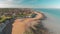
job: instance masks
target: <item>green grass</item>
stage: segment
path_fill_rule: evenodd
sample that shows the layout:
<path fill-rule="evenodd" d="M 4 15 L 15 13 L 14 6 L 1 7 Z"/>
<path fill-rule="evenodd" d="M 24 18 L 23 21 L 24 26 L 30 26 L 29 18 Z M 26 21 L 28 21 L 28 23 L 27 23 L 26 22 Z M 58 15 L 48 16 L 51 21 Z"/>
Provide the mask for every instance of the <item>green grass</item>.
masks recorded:
<path fill-rule="evenodd" d="M 3 16 L 0 17 L 0 23 L 4 22 L 6 19 L 9 19 L 13 17 L 3 15 Z"/>
<path fill-rule="evenodd" d="M 0 18 L 0 23 L 2 23 L 8 19 L 13 18 L 20 17 L 24 18 L 26 16 L 31 16 L 33 14 L 25 14 L 24 13 L 16 15 L 16 17 L 12 15 L 12 16 L 7 15 L 9 16 L 2 15 Z"/>

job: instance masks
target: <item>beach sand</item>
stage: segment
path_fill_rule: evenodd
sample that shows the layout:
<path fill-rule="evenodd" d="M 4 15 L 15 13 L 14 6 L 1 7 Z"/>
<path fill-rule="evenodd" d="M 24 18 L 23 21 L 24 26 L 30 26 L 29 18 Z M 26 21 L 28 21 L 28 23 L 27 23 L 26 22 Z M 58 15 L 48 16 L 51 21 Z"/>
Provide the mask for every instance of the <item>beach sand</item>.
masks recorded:
<path fill-rule="evenodd" d="M 30 26 L 32 26 L 28 24 L 30 24 L 30 23 L 34 22 L 32 25 L 33 26 L 37 21 L 37 20 L 42 18 L 43 16 L 41 13 L 35 12 L 37 15 L 35 18 L 27 18 L 20 20 L 22 19 L 16 19 L 12 25 L 13 25 L 12 32 L 12 34 L 22 34 L 26 31 L 24 30 L 29 27 Z M 35 29 L 34 26 L 33 28 Z"/>

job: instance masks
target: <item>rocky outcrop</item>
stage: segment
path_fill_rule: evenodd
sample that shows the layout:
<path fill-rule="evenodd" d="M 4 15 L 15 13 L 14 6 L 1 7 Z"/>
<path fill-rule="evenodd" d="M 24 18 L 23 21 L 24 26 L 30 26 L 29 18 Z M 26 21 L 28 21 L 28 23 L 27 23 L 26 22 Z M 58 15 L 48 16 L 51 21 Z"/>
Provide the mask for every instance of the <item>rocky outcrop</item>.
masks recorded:
<path fill-rule="evenodd" d="M 38 14 L 34 17 L 35 19 L 35 21 L 34 22 L 30 21 L 33 22 L 29 25 L 31 25 L 28 29 L 27 27 L 26 34 L 50 34 L 50 33 L 47 28 L 44 27 L 42 23 L 42 21 L 46 19 L 46 17 L 43 13 L 39 12 L 35 12 L 33 11 L 34 14 Z M 35 22 L 36 22 L 36 23 L 35 24 Z"/>

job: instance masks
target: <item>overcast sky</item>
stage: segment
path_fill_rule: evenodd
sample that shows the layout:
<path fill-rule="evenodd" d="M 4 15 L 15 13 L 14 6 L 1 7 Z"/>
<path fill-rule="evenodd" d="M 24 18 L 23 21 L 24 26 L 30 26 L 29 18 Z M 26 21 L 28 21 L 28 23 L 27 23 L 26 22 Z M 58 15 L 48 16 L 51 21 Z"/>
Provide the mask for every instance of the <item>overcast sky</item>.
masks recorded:
<path fill-rule="evenodd" d="M 25 7 L 30 8 L 60 8 L 60 0 L 0 0 L 0 6 L 1 8 L 6 7 L 14 7 L 23 8 L 27 8 Z"/>

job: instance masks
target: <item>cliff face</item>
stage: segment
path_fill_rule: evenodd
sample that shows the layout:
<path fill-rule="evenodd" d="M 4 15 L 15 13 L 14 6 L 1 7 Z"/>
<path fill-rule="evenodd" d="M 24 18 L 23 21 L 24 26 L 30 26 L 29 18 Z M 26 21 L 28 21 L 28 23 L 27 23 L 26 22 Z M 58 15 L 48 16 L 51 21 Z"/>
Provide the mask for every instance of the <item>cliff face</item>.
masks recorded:
<path fill-rule="evenodd" d="M 12 30 L 13 25 L 12 27 L 12 25 L 15 19 L 8 19 L 10 20 L 6 20 L 4 24 L 7 25 L 2 29 L 1 33 L 2 31 L 2 34 L 11 34 Z"/>

